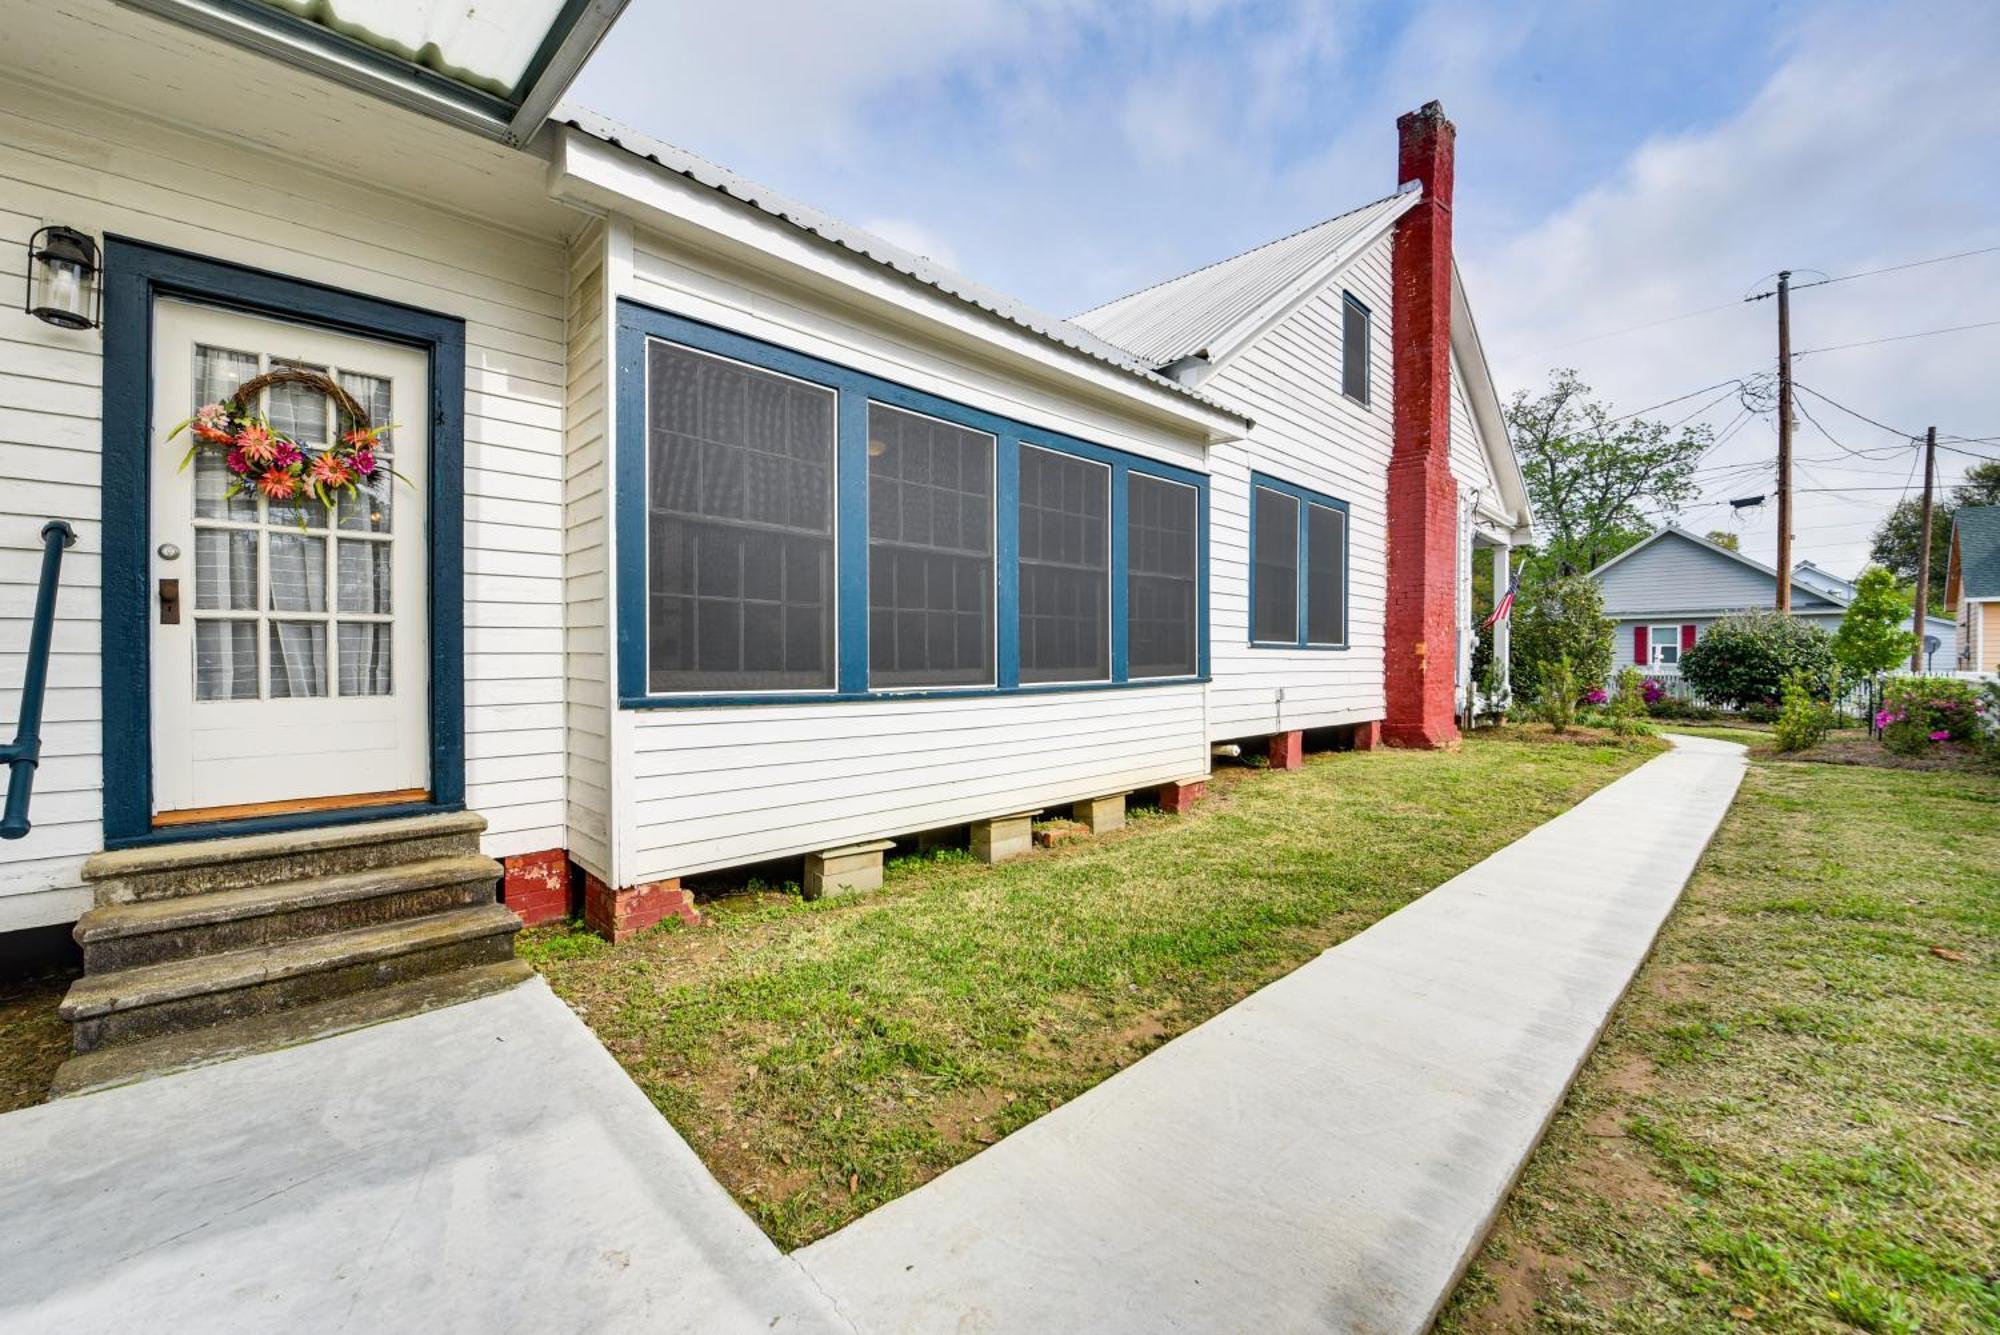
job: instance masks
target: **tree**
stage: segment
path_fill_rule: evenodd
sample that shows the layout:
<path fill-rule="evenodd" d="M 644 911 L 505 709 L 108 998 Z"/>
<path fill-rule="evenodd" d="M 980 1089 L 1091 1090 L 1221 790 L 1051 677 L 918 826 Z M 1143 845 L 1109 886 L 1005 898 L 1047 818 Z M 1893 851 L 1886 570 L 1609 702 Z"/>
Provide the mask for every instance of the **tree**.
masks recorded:
<path fill-rule="evenodd" d="M 1740 552 L 1740 534 L 1730 530 L 1711 530 L 1705 535 L 1709 541 L 1732 552 Z"/>
<path fill-rule="evenodd" d="M 1690 688 L 1708 703 L 1741 709 L 1777 705 L 1787 682 L 1798 676 L 1816 698 L 1825 699 L 1831 695 L 1835 666 L 1830 637 L 1821 628 L 1771 609 L 1734 613 L 1717 620 L 1680 656 L 1679 671 Z"/>
<path fill-rule="evenodd" d="M 1856 594 L 1832 640 L 1833 655 L 1845 671 L 1858 678 L 1869 678 L 1908 662 L 1916 646 L 1916 635 L 1902 627 L 1911 610 L 1908 597 L 1899 587 L 1893 574 L 1883 566 L 1870 566 L 1856 581 Z"/>
<path fill-rule="evenodd" d="M 1931 559 L 1930 610 L 1944 611 L 1944 574 L 1948 558 L 1952 515 L 1960 508 L 2000 505 L 2000 460 L 1973 464 L 1962 481 L 1934 504 Z M 1905 498 L 1886 515 L 1874 534 L 1870 560 L 1887 568 L 1903 585 L 1913 585 L 1917 574 L 1917 556 L 1921 539 L 1921 500 Z"/>
<path fill-rule="evenodd" d="M 1671 514 L 1699 493 L 1693 478 L 1696 463 L 1712 442 L 1712 430 L 1704 425 L 1677 427 L 1636 417 L 1620 419 L 1583 384 L 1574 370 L 1554 370 L 1548 390 L 1536 399 L 1518 391 L 1505 411 L 1508 426 L 1544 539 L 1536 560 L 1552 575 L 1574 575 L 1594 568 L 1650 533 L 1656 525 L 1645 515 L 1648 508 Z"/>
<path fill-rule="evenodd" d="M 1516 696 L 1529 699 L 1541 697 L 1544 672 L 1557 662 L 1566 662 L 1576 682 L 1587 688 L 1607 681 L 1612 657 L 1614 623 L 1603 614 L 1602 593 L 1595 582 L 1580 575 L 1549 580 L 1524 578 L 1515 603 L 1511 644 L 1511 679 Z"/>

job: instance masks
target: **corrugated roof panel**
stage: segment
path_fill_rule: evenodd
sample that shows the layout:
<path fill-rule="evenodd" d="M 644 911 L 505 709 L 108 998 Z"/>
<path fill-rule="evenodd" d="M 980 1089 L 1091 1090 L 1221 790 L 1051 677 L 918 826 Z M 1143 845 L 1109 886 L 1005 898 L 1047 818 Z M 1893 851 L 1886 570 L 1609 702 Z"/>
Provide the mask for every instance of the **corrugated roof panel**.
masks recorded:
<path fill-rule="evenodd" d="M 1231 330 L 1318 266 L 1407 206 L 1400 192 L 1220 262 L 1201 268 L 1073 317 L 1071 321 L 1155 366 L 1162 366 L 1210 348 L 1212 341 Z"/>
<path fill-rule="evenodd" d="M 1154 364 L 1072 322 L 1044 314 L 934 262 L 749 181 L 694 154 L 642 134 L 594 112 L 565 103 L 550 118 L 608 144 L 644 158 L 672 172 L 719 192 L 1063 347 L 1119 369 L 1158 389 L 1164 389 L 1242 423 L 1249 422 L 1240 412 L 1156 372 Z"/>

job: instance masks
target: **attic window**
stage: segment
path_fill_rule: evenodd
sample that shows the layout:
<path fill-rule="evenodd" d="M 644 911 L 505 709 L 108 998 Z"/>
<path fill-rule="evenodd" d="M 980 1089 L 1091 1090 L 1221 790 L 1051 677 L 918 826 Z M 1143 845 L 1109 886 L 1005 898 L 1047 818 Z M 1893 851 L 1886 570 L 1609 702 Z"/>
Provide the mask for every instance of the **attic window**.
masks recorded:
<path fill-rule="evenodd" d="M 1342 394 L 1365 407 L 1370 403 L 1370 349 L 1372 318 L 1369 309 L 1349 293 L 1343 292 L 1342 375 Z"/>

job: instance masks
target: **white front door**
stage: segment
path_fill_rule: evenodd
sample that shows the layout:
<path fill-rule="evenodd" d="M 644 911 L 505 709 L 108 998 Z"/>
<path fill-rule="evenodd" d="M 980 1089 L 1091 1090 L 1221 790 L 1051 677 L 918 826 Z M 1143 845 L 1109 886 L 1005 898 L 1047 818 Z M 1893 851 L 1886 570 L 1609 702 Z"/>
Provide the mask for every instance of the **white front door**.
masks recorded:
<path fill-rule="evenodd" d="M 420 800 L 429 792 L 429 669 L 425 496 L 429 391 L 427 357 L 420 350 L 162 298 L 154 310 L 154 419 L 150 487 L 152 789 L 154 822 L 163 825 L 302 809 Z M 220 449 L 203 447 L 184 471 L 179 466 L 190 437 L 166 438 L 173 425 L 266 370 L 288 365 L 322 371 L 346 388 L 376 424 L 391 423 L 376 476 L 331 512 L 310 496 L 295 502 L 265 500 L 251 491 L 226 497 L 231 480 Z M 324 394 L 286 384 L 265 391 L 254 411 L 301 445 L 329 442 L 346 426 Z"/>

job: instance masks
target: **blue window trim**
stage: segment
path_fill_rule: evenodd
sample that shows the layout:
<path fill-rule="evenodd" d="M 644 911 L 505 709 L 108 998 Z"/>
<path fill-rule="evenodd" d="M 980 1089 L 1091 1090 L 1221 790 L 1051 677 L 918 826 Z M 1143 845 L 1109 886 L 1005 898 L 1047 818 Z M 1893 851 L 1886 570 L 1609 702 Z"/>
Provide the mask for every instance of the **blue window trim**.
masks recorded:
<path fill-rule="evenodd" d="M 1352 293 L 1343 289 L 1342 374 L 1342 396 L 1365 409 L 1372 408 L 1372 342 L 1373 318 L 1371 309 Z M 1346 336 L 1344 314 L 1349 306 L 1361 313 L 1364 323 L 1364 356 L 1362 360 L 1362 393 L 1358 396 L 1347 393 L 1345 383 Z"/>
<path fill-rule="evenodd" d="M 1255 471 L 1251 472 L 1248 514 L 1249 546 L 1249 623 L 1246 627 L 1246 638 L 1251 648 L 1343 652 L 1351 648 L 1351 515 L 1346 501 Z M 1256 559 L 1255 493 L 1260 487 L 1293 498 L 1300 503 L 1297 531 L 1297 639 L 1277 641 L 1254 639 Z M 1342 627 L 1345 638 L 1340 644 L 1308 642 L 1308 518 L 1306 505 L 1315 505 L 1338 511 L 1343 516 L 1341 565 L 1342 577 Z"/>
<path fill-rule="evenodd" d="M 102 696 L 104 781 L 104 847 L 116 848 L 327 826 L 464 808 L 463 430 L 465 349 L 463 323 L 456 318 L 116 236 L 105 240 L 104 375 L 102 435 Z M 156 297 L 169 296 L 415 347 L 428 354 L 430 456 L 426 485 L 430 663 L 430 797 L 428 801 L 156 828 L 152 824 L 150 697 L 152 586 L 150 559 L 150 469 L 155 456 L 152 395 L 152 314 Z"/>
<path fill-rule="evenodd" d="M 621 708 L 646 709 L 1049 694 L 1140 688 L 1209 680 L 1208 475 L 1039 428 L 624 298 L 618 302 L 614 526 L 617 537 L 617 672 Z M 834 389 L 838 394 L 836 453 L 836 688 L 805 692 L 653 693 L 647 689 L 646 342 L 657 338 Z M 897 689 L 868 688 L 868 523 L 867 414 L 870 401 L 919 412 L 995 437 L 996 680 L 994 685 Z M 1019 678 L 1018 535 L 1019 449 L 1026 444 L 1109 465 L 1112 546 L 1111 675 L 1107 681 L 1024 685 Z M 1196 672 L 1193 676 L 1128 679 L 1125 515 L 1128 478 L 1135 472 L 1191 486 L 1198 492 Z"/>

